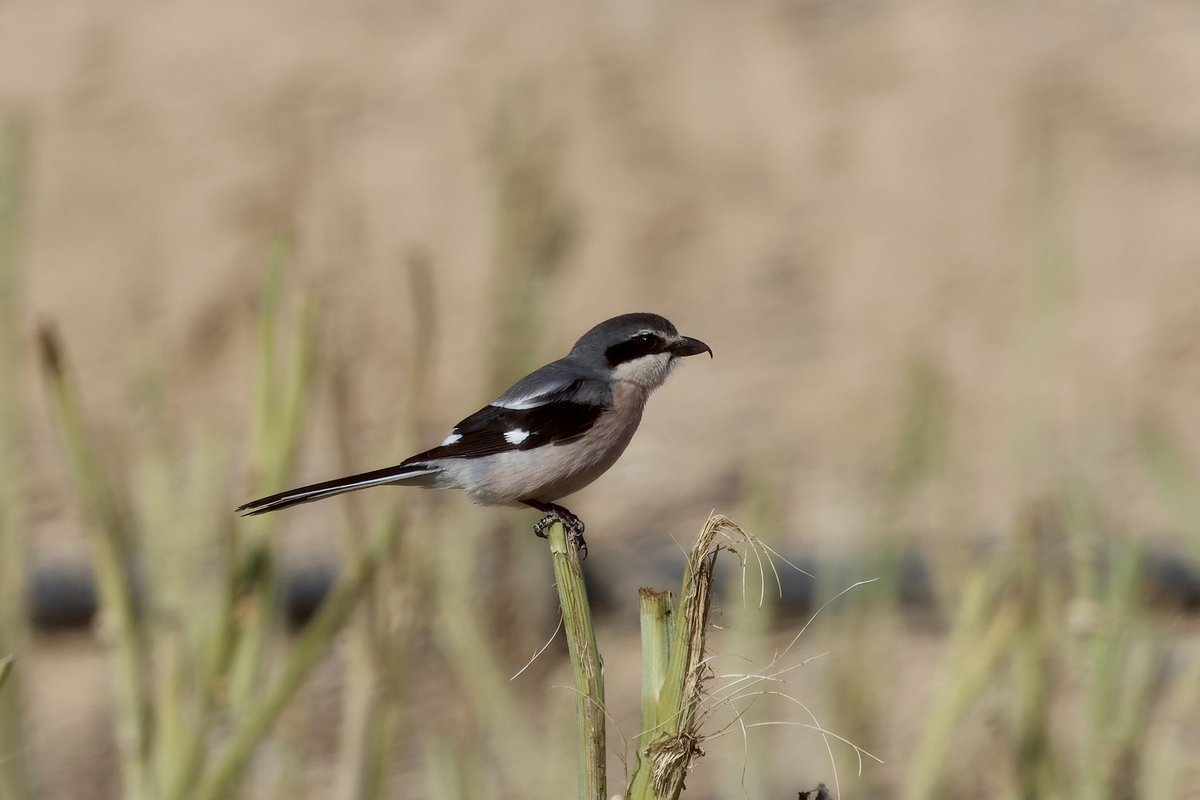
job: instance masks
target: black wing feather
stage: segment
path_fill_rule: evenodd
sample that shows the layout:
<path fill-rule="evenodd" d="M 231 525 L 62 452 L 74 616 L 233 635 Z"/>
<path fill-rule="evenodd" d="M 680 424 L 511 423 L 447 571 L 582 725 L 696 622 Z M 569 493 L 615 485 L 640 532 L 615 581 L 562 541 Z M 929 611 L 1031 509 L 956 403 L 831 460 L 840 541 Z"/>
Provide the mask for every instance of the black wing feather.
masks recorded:
<path fill-rule="evenodd" d="M 525 409 L 512 409 L 491 405 L 485 407 L 458 423 L 453 432 L 462 438 L 452 444 L 441 445 L 407 459 L 404 463 L 411 464 L 445 458 L 476 458 L 514 450 L 526 450 L 541 446 L 562 444 L 578 438 L 590 430 L 604 410 L 602 406 L 565 401 L 556 401 Z M 519 430 L 529 434 L 521 441 L 515 444 L 506 438 L 506 433 Z"/>

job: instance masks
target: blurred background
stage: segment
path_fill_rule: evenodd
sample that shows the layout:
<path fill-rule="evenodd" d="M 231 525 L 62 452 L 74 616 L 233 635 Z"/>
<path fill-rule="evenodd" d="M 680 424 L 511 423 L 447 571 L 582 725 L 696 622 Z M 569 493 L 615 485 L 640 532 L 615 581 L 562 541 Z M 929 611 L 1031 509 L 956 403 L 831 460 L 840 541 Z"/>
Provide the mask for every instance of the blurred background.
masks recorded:
<path fill-rule="evenodd" d="M 554 631 L 557 616 L 546 544 L 530 535 L 534 512 L 472 508 L 463 496 L 383 489 L 243 522 L 231 508 L 266 492 L 397 462 L 613 314 L 653 310 L 714 347 L 716 360 L 690 360 L 652 400 L 638 435 L 616 468 L 569 503 L 588 522 L 588 563 L 608 684 L 612 793 L 623 787 L 638 720 L 637 586 L 675 587 L 686 549 L 713 508 L 731 516 L 811 577 L 778 560 L 782 586 L 731 556 L 720 579 L 709 739 L 685 798 L 790 798 L 822 781 L 849 798 L 1182 798 L 1200 795 L 1200 123 L 1200 9 L 1192 2 L 757 0 L 748 3 L 176 2 L 10 0 L 0 6 L 0 649 L 17 660 L 0 693 L 0 798 L 496 798 L 572 796 L 574 699 L 562 638 L 510 681 Z M 309 620 L 331 590 L 346 608 L 324 631 Z"/>

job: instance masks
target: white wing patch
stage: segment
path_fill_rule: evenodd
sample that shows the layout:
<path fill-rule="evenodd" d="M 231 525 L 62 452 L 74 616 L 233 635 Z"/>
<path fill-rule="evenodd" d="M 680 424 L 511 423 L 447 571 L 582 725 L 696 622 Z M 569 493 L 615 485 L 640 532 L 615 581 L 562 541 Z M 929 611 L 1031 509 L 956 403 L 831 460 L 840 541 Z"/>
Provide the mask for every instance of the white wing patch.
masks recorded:
<path fill-rule="evenodd" d="M 496 407 L 512 410 L 526 410 L 538 407 L 545 404 L 546 395 L 533 395 L 513 398 L 502 402 L 498 400 L 490 404 Z"/>
<path fill-rule="evenodd" d="M 458 443 L 462 438 L 461 434 L 452 431 L 441 443 L 441 446 L 449 446 Z"/>
<path fill-rule="evenodd" d="M 526 439 L 530 435 L 529 432 L 521 429 L 513 429 L 505 432 L 504 437 L 511 445 L 518 445 Z"/>

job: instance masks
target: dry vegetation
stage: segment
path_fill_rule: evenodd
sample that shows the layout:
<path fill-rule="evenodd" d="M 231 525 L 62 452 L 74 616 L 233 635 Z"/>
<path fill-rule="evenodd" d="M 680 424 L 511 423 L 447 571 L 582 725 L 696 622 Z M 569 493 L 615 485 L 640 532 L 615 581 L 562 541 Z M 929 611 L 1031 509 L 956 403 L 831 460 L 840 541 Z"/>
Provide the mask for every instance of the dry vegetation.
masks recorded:
<path fill-rule="evenodd" d="M 1194 3 L 950 2 L 551 3 L 185 2 L 162 5 L 18 0 L 0 5 L 0 655 L 18 656 L 0 691 L 0 799 L 225 796 L 244 773 L 244 797 L 567 797 L 575 788 L 571 682 L 561 639 L 514 681 L 508 680 L 555 629 L 549 554 L 527 531 L 531 514 L 473 509 L 460 497 L 379 491 L 242 524 L 228 512 L 240 501 L 291 482 L 386 464 L 431 440 L 520 372 L 558 353 L 595 320 L 630 310 L 657 310 L 715 347 L 715 361 L 682 369 L 651 403 L 641 433 L 618 467 L 571 504 L 588 522 L 594 572 L 617 603 L 598 628 L 608 682 L 609 754 L 622 753 L 639 725 L 637 584 L 673 585 L 680 551 L 715 505 L 792 560 L 817 563 L 815 582 L 784 569 L 785 598 L 762 592 L 757 566 L 719 584 L 706 753 L 688 779 L 686 798 L 788 798 L 838 776 L 842 797 L 1184 798 L 1200 793 L 1200 638 L 1195 617 L 1147 590 L 1149 547 L 1196 569 L 1200 540 L 1200 25 Z M 89 636 L 31 636 L 18 602 L 27 568 L 93 562 L 107 612 Z M 337 558 L 348 594 L 297 637 L 279 621 L 277 590 L 290 568 Z M 813 609 L 862 579 L 879 577 L 830 603 L 795 642 Z M 857 772 L 857 752 L 822 727 L 883 758 Z M 912 552 L 928 570 L 913 601 Z M 610 757 L 609 786 L 624 785 L 621 761 Z M 817 599 L 798 615 L 789 606 L 804 591 Z M 338 629 L 331 657 L 318 646 Z"/>

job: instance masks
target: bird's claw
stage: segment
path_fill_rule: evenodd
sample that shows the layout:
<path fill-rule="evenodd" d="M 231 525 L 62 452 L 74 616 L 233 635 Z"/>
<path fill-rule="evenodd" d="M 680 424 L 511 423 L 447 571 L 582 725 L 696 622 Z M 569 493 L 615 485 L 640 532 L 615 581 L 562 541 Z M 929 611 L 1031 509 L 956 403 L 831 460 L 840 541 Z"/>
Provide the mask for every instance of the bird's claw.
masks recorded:
<path fill-rule="evenodd" d="M 541 538 L 548 538 L 548 529 L 555 522 L 561 522 L 566 530 L 568 539 L 578 550 L 581 560 L 586 559 L 588 550 L 583 534 L 585 527 L 583 522 L 576 516 L 565 509 L 558 508 L 548 511 L 534 527 L 534 534 Z"/>

